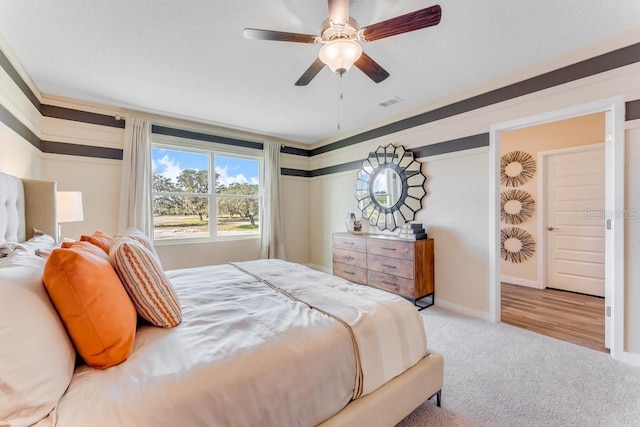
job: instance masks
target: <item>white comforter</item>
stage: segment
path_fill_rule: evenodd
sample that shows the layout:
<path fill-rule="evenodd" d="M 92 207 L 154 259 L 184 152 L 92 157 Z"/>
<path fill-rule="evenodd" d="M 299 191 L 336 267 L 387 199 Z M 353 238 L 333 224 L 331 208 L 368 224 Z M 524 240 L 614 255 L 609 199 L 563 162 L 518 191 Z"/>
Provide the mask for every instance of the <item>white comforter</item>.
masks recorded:
<path fill-rule="evenodd" d="M 422 322 L 414 307 L 401 298 L 294 264 L 272 260 L 171 271 L 168 275 L 175 287 L 183 308 L 183 321 L 178 327 L 167 330 L 147 326 L 139 328 L 132 356 L 120 365 L 101 371 L 82 366 L 77 369 L 70 386 L 53 415 L 60 426 L 313 426 L 339 412 L 352 398 L 369 393 L 417 362 L 426 354 L 426 340 Z M 354 338 L 359 356 L 354 355 Z"/>

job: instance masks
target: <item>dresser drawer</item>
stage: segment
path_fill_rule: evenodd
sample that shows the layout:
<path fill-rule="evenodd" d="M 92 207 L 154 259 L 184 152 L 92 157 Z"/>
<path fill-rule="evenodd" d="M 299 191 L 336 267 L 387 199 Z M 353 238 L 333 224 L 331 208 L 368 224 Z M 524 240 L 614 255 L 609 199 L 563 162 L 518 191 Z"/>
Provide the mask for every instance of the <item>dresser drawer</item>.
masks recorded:
<path fill-rule="evenodd" d="M 415 266 L 413 260 L 386 257 L 381 255 L 374 255 L 370 253 L 367 256 L 367 268 L 378 272 L 385 273 L 409 279 L 414 279 L 414 274 Z"/>
<path fill-rule="evenodd" d="M 414 249 L 415 243 L 412 241 L 391 240 L 376 238 L 367 238 L 367 249 L 369 254 L 378 255 L 388 257 L 412 260 L 414 259 Z"/>
<path fill-rule="evenodd" d="M 333 249 L 343 249 L 366 253 L 367 249 L 367 239 L 362 237 L 353 236 L 347 235 L 333 235 Z"/>
<path fill-rule="evenodd" d="M 413 280 L 400 277 L 371 270 L 368 270 L 368 285 L 388 291 L 402 296 L 407 298 L 414 299 L 414 282 Z"/>
<path fill-rule="evenodd" d="M 356 234 L 340 232 L 333 234 L 333 274 L 355 283 L 363 284 L 397 294 L 414 302 L 428 295 L 434 295 L 434 244 L 433 239 L 427 239 L 415 241 L 401 239 L 391 235 Z"/>
<path fill-rule="evenodd" d="M 333 262 L 333 274 L 337 276 L 341 277 L 353 282 L 364 284 L 367 282 L 367 272 L 366 268 L 352 266 L 336 262 Z"/>
<path fill-rule="evenodd" d="M 333 254 L 333 261 L 336 262 L 363 268 L 367 268 L 367 254 L 363 252 L 357 252 L 352 250 L 338 249 L 334 249 Z"/>

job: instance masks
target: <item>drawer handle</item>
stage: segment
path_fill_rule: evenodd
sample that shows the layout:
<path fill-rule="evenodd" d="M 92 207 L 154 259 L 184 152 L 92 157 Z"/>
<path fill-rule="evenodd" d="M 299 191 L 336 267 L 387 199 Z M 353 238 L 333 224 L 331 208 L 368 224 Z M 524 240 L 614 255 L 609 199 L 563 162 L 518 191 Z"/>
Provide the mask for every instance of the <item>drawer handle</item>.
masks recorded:
<path fill-rule="evenodd" d="M 395 267 L 397 266 L 391 265 L 382 264 L 383 267 L 390 268 L 394 269 L 398 267 Z"/>
<path fill-rule="evenodd" d="M 350 271 L 346 271 L 346 270 L 344 271 L 346 274 L 355 275 L 355 273 Z"/>
<path fill-rule="evenodd" d="M 396 287 L 397 287 L 397 284 L 391 282 L 383 281 L 383 283 L 384 283 L 391 286 Z"/>
<path fill-rule="evenodd" d="M 381 249 L 386 250 L 396 251 L 396 248 L 385 247 L 381 247 Z"/>
<path fill-rule="evenodd" d="M 346 258 L 347 260 L 351 260 L 355 259 L 355 258 L 351 256 L 347 256 Z"/>

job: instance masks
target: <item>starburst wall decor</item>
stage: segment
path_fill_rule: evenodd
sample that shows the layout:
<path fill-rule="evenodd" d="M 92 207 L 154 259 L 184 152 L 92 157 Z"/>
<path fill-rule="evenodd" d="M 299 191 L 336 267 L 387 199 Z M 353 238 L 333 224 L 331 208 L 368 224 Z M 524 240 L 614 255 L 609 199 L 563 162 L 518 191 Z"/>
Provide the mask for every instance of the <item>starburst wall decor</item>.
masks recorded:
<path fill-rule="evenodd" d="M 536 169 L 536 165 L 535 161 L 530 154 L 520 151 L 512 151 L 501 156 L 500 167 L 500 181 L 502 185 L 510 187 L 518 187 L 524 184 L 534 176 Z"/>
<path fill-rule="evenodd" d="M 522 223 L 531 218 L 535 210 L 535 202 L 532 196 L 527 192 L 522 190 L 514 189 L 501 192 L 500 209 L 500 215 L 502 221 L 508 224 L 517 225 Z"/>
<path fill-rule="evenodd" d="M 517 227 L 510 227 L 501 230 L 501 244 L 500 246 L 501 258 L 512 263 L 520 263 L 530 258 L 535 252 L 535 241 L 529 232 Z"/>

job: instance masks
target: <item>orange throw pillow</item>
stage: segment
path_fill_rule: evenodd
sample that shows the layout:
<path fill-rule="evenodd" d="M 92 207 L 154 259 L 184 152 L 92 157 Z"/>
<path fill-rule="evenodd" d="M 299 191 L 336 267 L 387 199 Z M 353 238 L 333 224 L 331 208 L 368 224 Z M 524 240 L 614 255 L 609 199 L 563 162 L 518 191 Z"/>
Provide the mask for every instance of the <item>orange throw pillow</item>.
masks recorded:
<path fill-rule="evenodd" d="M 66 249 L 75 247 L 81 250 L 85 250 L 90 252 L 103 259 L 108 260 L 108 255 L 104 253 L 104 251 L 97 246 L 87 241 L 73 241 L 71 242 L 63 242 L 61 247 Z"/>
<path fill-rule="evenodd" d="M 53 250 L 44 268 L 44 281 L 46 289 L 78 352 L 88 365 L 99 369 L 103 369 L 119 364 L 129 356 L 133 347 L 136 329 L 136 311 L 118 277 L 110 263 L 85 245 L 75 244 L 70 247 Z"/>
<path fill-rule="evenodd" d="M 87 241 L 97 246 L 103 250 L 107 254 L 108 254 L 113 241 L 113 237 L 107 234 L 100 231 L 95 231 L 92 236 L 82 235 L 80 239 L 82 241 Z"/>

